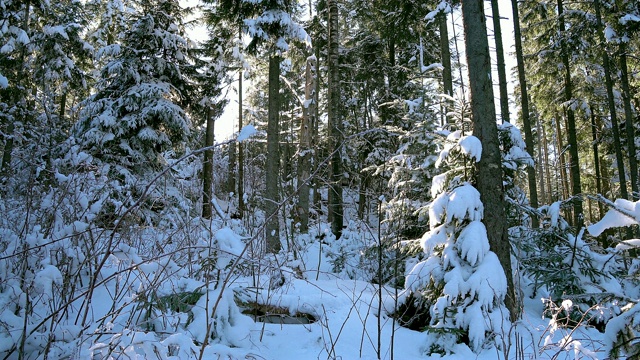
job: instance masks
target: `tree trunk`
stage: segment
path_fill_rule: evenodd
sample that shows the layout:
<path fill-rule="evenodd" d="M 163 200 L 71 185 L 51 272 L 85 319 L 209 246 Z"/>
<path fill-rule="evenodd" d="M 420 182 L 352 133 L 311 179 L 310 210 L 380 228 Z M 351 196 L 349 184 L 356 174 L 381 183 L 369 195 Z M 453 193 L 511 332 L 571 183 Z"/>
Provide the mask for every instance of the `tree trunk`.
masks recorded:
<path fill-rule="evenodd" d="M 545 165 L 545 176 L 542 178 L 546 179 L 546 185 L 548 196 L 546 203 L 550 203 L 553 201 L 552 194 L 551 177 L 551 173 L 549 159 L 549 150 L 547 138 L 546 133 L 546 128 L 544 124 L 542 124 L 542 129 L 543 147 L 544 155 L 546 160 Z"/>
<path fill-rule="evenodd" d="M 312 153 L 311 140 L 311 132 L 314 121 L 316 103 L 315 100 L 315 89 L 317 61 L 315 57 L 309 57 L 307 61 L 305 75 L 305 101 L 303 105 L 303 115 L 300 130 L 299 156 L 298 177 L 298 214 L 300 221 L 300 233 L 308 233 L 310 187 L 311 179 L 311 157 Z"/>
<path fill-rule="evenodd" d="M 317 66 L 316 71 L 316 76 L 314 98 L 315 105 L 312 126 L 314 136 L 310 139 L 313 150 L 314 148 L 314 153 L 312 159 L 312 167 L 317 171 L 319 164 L 319 152 L 317 135 L 319 132 L 319 107 L 318 102 L 320 91 L 320 70 Z M 314 176 L 312 181 L 313 191 L 313 205 L 320 213 L 322 199 L 320 191 L 319 176 Z M 315 50 L 316 64 L 319 64 L 320 58 L 320 48 L 318 45 Z"/>
<path fill-rule="evenodd" d="M 501 117 L 502 122 L 510 122 L 509 111 L 509 100 L 508 96 L 505 63 L 503 43 L 502 38 L 498 0 L 491 0 L 492 13 L 494 30 L 494 35 L 496 50 L 497 67 L 499 86 Z"/>
<path fill-rule="evenodd" d="M 231 194 L 236 192 L 236 182 L 235 180 L 237 175 L 236 172 L 236 141 L 231 141 L 228 146 L 228 170 L 227 189 L 227 193 L 230 197 L 229 199 L 231 202 Z"/>
<path fill-rule="evenodd" d="M 491 249 L 498 257 L 503 267 L 507 279 L 508 289 L 505 304 L 509 310 L 512 321 L 519 318 L 511 268 L 511 249 L 507 232 L 501 159 L 493 95 L 492 82 L 490 78 L 491 70 L 485 15 L 482 0 L 462 0 L 462 9 L 471 93 L 471 101 L 473 124 L 473 134 L 482 142 L 482 152 L 481 159 L 476 165 L 476 184 L 484 206 L 484 213 L 483 222 L 486 227 Z"/>
<path fill-rule="evenodd" d="M 561 191 L 559 191 L 563 199 L 567 199 L 570 193 L 569 184 L 567 173 L 567 166 L 565 154 L 565 147 L 563 141 L 562 133 L 560 122 L 560 115 L 556 114 L 555 120 L 556 132 L 556 137 L 558 153 L 557 157 L 559 160 L 560 184 Z"/>
<path fill-rule="evenodd" d="M 331 220 L 331 226 L 332 232 L 338 240 L 341 235 L 343 226 L 342 183 L 343 174 L 341 154 L 342 138 L 342 119 L 340 111 L 340 90 L 339 57 L 338 11 L 337 0 L 328 0 L 329 19 L 328 24 L 329 29 L 328 74 L 328 120 L 330 144 L 330 150 L 333 152 L 331 156 L 329 197 L 329 216 Z"/>
<path fill-rule="evenodd" d="M 280 57 L 272 54 L 269 59 L 268 90 L 268 113 L 267 136 L 267 154 L 265 170 L 266 174 L 266 185 L 264 202 L 266 221 L 266 251 L 269 253 L 278 253 L 281 248 L 279 233 L 279 220 L 278 216 L 279 200 L 278 186 L 279 178 L 279 165 L 280 161 L 279 150 L 279 122 L 280 100 L 279 92 L 280 88 Z"/>
<path fill-rule="evenodd" d="M 565 39 L 564 38 L 566 31 L 564 17 L 563 0 L 557 0 L 558 23 L 559 33 L 561 37 L 561 53 L 564 75 L 564 89 L 565 101 L 567 104 L 567 126 L 570 161 L 570 170 L 572 182 L 572 195 L 578 197 L 573 200 L 573 223 L 578 229 L 582 227 L 583 222 L 582 213 L 582 201 L 579 197 L 582 193 L 580 175 L 579 160 L 575 116 L 571 104 L 573 97 L 572 83 L 570 70 L 569 55 Z"/>
<path fill-rule="evenodd" d="M 630 175 L 632 194 L 632 200 L 636 202 L 639 198 L 638 169 L 636 154 L 634 120 L 631 105 L 631 96 L 628 77 L 627 54 L 626 56 L 627 46 L 625 42 L 621 42 L 619 60 L 622 88 L 622 94 L 625 116 L 625 122 L 629 160 Z"/>
<path fill-rule="evenodd" d="M 528 92 L 526 79 L 520 27 L 519 13 L 517 4 L 517 0 L 511 0 L 512 7 L 514 31 L 518 77 L 520 86 L 523 129 L 525 134 L 526 151 L 534 158 L 534 146 L 531 121 L 530 118 Z M 527 171 L 530 204 L 534 209 L 538 208 L 538 199 L 535 166 L 528 166 Z M 497 4 L 497 0 L 492 0 L 492 6 L 494 9 L 494 18 L 498 16 Z M 532 227 L 536 228 L 540 225 L 538 219 L 535 215 L 532 219 Z M 508 115 L 508 101 L 503 101 L 502 94 L 502 85 L 501 88 L 501 108 L 507 106 L 507 117 Z M 496 47 L 498 52 L 498 32 L 496 32 Z M 502 58 L 503 64 L 503 74 L 504 72 L 504 58 Z M 494 19 L 494 28 L 496 23 L 500 23 Z M 506 95 L 506 78 L 505 80 L 505 93 Z M 508 122 L 508 117 L 505 119 L 503 115 L 503 119 Z M 500 43 L 500 49 L 503 44 Z M 501 50 L 498 54 L 502 54 Z"/>
<path fill-rule="evenodd" d="M 601 44 L 602 50 L 602 54 L 603 66 L 605 74 L 605 83 L 607 94 L 609 111 L 615 150 L 616 160 L 620 185 L 620 196 L 624 199 L 629 199 L 626 181 L 626 175 L 624 165 L 624 161 L 620 139 L 615 99 L 613 91 L 613 81 L 611 75 L 611 65 L 609 56 L 606 47 L 604 32 L 604 28 L 602 23 L 600 7 L 600 0 L 594 0 L 598 38 Z"/>
<path fill-rule="evenodd" d="M 545 167 L 548 163 L 548 159 L 546 156 L 546 150 L 543 154 L 542 147 L 544 133 L 540 122 L 538 118 L 536 122 L 537 134 L 537 143 L 538 161 L 537 165 L 538 169 L 538 177 L 540 193 L 540 199 L 543 204 L 549 202 L 548 197 L 548 193 L 551 190 L 545 186 L 545 178 L 544 173 Z"/>
<path fill-rule="evenodd" d="M 215 122 L 212 115 L 211 109 L 207 105 L 206 114 L 206 122 L 205 147 L 212 147 L 204 152 L 203 177 L 203 200 L 202 217 L 205 219 L 211 219 L 213 211 L 212 210 L 212 204 L 213 172 L 213 150 L 212 146 L 214 145 L 214 128 Z"/>
<path fill-rule="evenodd" d="M 244 196 L 244 144 L 242 141 L 237 143 L 238 149 L 238 178 L 237 182 L 238 196 L 238 215 L 241 220 L 245 209 Z M 241 131 L 244 125 L 243 122 L 243 69 L 241 65 L 239 73 L 238 81 L 239 79 L 238 94 L 239 106 L 238 119 L 239 131 Z"/>
<path fill-rule="evenodd" d="M 453 96 L 453 86 L 451 62 L 451 57 L 447 21 L 447 13 L 441 12 L 436 16 L 439 24 L 440 38 L 440 44 L 441 62 L 443 66 L 443 89 L 445 94 L 449 96 Z M 448 111 L 447 105 L 444 108 L 444 115 L 442 119 L 442 126 L 446 126 L 446 115 Z"/>
<path fill-rule="evenodd" d="M 597 133 L 598 131 L 596 123 L 596 117 L 591 106 L 591 115 L 590 117 L 591 121 L 592 143 L 593 157 L 595 174 L 596 186 L 596 190 L 597 194 L 602 194 L 601 173 L 600 169 L 599 152 L 599 141 Z M 598 214 L 597 218 L 600 219 L 603 215 L 603 207 L 602 203 L 598 200 Z"/>

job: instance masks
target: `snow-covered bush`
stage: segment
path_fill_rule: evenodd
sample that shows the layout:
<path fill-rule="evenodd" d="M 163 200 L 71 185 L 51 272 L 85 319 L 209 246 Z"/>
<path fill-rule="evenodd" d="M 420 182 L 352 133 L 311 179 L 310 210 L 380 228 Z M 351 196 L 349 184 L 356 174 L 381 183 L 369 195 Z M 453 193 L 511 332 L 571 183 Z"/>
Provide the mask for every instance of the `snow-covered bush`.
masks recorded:
<path fill-rule="evenodd" d="M 606 347 L 611 358 L 617 358 L 624 354 L 630 359 L 640 357 L 640 289 L 638 282 L 640 271 L 640 259 L 632 256 L 622 283 L 624 289 L 615 295 L 621 307 L 621 313 L 608 321 L 605 330 Z M 614 202 L 599 198 L 611 208 L 598 223 L 592 225 L 587 228 L 591 235 L 597 236 L 607 229 L 611 228 L 622 227 L 640 224 L 640 201 L 634 202 L 623 199 L 619 199 Z M 620 255 L 631 250 L 636 251 L 640 250 L 640 239 L 630 239 L 619 242 L 611 256 Z"/>
<path fill-rule="evenodd" d="M 570 298 L 574 305 L 566 316 L 565 326 L 575 326 L 584 322 L 596 325 L 603 325 L 620 311 L 615 298 L 622 294 L 623 290 L 616 275 L 621 274 L 623 265 L 620 258 L 614 254 L 607 253 L 602 249 L 594 252 L 594 245 L 587 242 L 583 229 L 576 235 L 559 213 L 564 202 L 556 202 L 548 206 L 541 207 L 540 211 L 544 216 L 541 228 L 536 230 L 535 236 L 520 236 L 516 233 L 522 229 L 512 229 L 512 235 L 518 238 L 516 244 L 519 250 L 519 259 L 525 280 L 528 282 L 534 296 L 539 294 L 550 299 L 547 305 L 561 302 Z M 597 305 L 597 311 L 590 310 Z"/>
<path fill-rule="evenodd" d="M 482 222 L 483 210 L 479 192 L 465 179 L 471 175 L 465 164 L 471 161 L 478 161 L 481 153 L 480 140 L 470 136 L 462 137 L 458 131 L 449 135 L 450 145 L 445 148 L 438 160 L 438 165 L 449 164 L 448 170 L 434 179 L 431 193 L 435 198 L 429 206 L 430 231 L 423 236 L 420 242 L 427 258 L 419 262 L 408 271 L 405 282 L 405 289 L 401 295 L 400 303 L 404 303 L 407 298 L 422 302 L 428 309 L 426 328 L 431 334 L 426 350 L 430 353 L 450 353 L 456 343 L 466 343 L 475 351 L 480 351 L 484 344 L 492 341 L 496 333 L 502 333 L 502 326 L 509 322 L 504 300 L 507 290 L 507 281 L 497 256 L 490 251 L 485 227 Z"/>

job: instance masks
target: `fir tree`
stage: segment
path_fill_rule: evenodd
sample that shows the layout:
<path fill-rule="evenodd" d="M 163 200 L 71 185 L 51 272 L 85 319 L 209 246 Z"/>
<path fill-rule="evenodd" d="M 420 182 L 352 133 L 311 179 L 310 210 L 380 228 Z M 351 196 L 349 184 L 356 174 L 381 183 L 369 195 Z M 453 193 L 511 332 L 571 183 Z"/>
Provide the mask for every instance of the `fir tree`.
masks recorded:
<path fill-rule="evenodd" d="M 195 76 L 195 67 L 189 58 L 191 50 L 185 34 L 182 9 L 176 0 L 139 0 L 134 3 L 135 12 L 127 15 L 127 22 L 131 27 L 117 36 L 122 38 L 122 43 L 104 46 L 99 52 L 110 59 L 102 70 L 96 93 L 85 101 L 75 133 L 84 147 L 98 159 L 130 169 L 154 168 L 161 164 L 160 153 L 178 145 L 185 140 L 190 128 L 190 120 L 185 111 L 188 104 L 196 102 L 196 89 L 190 77 Z"/>

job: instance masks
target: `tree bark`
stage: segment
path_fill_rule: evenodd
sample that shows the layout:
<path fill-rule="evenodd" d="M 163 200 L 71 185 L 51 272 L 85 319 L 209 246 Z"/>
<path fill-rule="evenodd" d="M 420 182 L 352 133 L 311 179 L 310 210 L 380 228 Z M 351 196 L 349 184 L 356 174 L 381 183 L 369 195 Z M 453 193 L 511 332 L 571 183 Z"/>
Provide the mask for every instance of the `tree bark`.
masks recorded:
<path fill-rule="evenodd" d="M 492 82 L 490 77 L 491 69 L 485 14 L 482 0 L 462 0 L 462 9 L 471 94 L 471 101 L 473 124 L 473 135 L 482 141 L 482 154 L 481 159 L 476 165 L 476 184 L 484 206 L 484 213 L 483 222 L 486 227 L 491 249 L 498 257 L 503 267 L 507 280 L 508 287 L 505 303 L 510 313 L 511 319 L 515 321 L 519 317 L 512 275 L 511 260 L 511 249 L 507 232 L 502 170 L 501 169 L 501 157 L 493 96 Z"/>
<path fill-rule="evenodd" d="M 244 142 L 238 142 L 238 178 L 237 182 L 238 196 L 238 215 L 241 220 L 245 209 L 244 196 Z M 244 125 L 243 122 L 243 69 L 241 65 L 239 72 L 238 81 L 239 81 L 238 92 L 239 110 L 238 115 L 238 119 L 239 131 L 241 131 Z"/>
<path fill-rule="evenodd" d="M 537 146 L 538 158 L 537 169 L 539 185 L 538 187 L 540 191 L 539 193 L 542 203 L 548 203 L 548 192 L 551 190 L 545 186 L 545 178 L 544 173 L 545 167 L 548 162 L 548 158 L 546 156 L 546 151 L 543 152 L 542 147 L 544 133 L 541 125 L 541 121 L 536 121 L 537 134 Z"/>
<path fill-rule="evenodd" d="M 278 186 L 279 178 L 279 165 L 280 161 L 279 150 L 279 122 L 280 100 L 279 92 L 280 88 L 280 57 L 272 54 L 269 59 L 268 90 L 268 113 L 267 136 L 267 154 L 265 170 L 266 174 L 266 185 L 264 202 L 266 221 L 266 251 L 269 253 L 277 253 L 281 250 L 281 246 L 279 234 L 279 220 L 278 216 L 279 200 Z"/>
<path fill-rule="evenodd" d="M 499 93 L 499 97 L 501 113 L 501 118 L 502 122 L 510 122 L 507 85 L 503 42 L 502 37 L 498 0 L 491 0 L 492 15 L 494 30 L 494 35 L 496 50 L 497 69 L 498 75 Z"/>
<path fill-rule="evenodd" d="M 568 105 L 566 110 L 567 114 L 567 124 L 568 140 L 570 160 L 570 171 L 572 182 L 572 195 L 576 197 L 573 202 L 573 225 L 580 229 L 583 224 L 583 216 L 582 201 L 579 197 L 582 193 L 580 175 L 577 135 L 575 116 L 574 112 L 570 104 L 573 100 L 573 95 L 572 82 L 570 68 L 569 55 L 565 38 L 566 28 L 564 18 L 565 14 L 563 6 L 563 0 L 557 0 L 558 26 L 560 36 L 562 37 L 560 41 L 561 47 L 561 59 L 563 66 L 564 76 L 564 91 L 565 101 Z"/>
<path fill-rule="evenodd" d="M 632 193 L 632 201 L 638 201 L 639 197 L 638 170 L 635 141 L 635 131 L 633 123 L 634 122 L 631 104 L 631 94 L 629 85 L 627 59 L 627 44 L 621 41 L 620 46 L 619 62 L 622 87 L 622 94 L 625 116 L 625 124 L 629 157 L 630 176 Z"/>
<path fill-rule="evenodd" d="M 311 157 L 312 153 L 311 142 L 311 132 L 314 121 L 316 103 L 315 96 L 317 59 L 310 56 L 307 60 L 305 75 L 305 102 L 303 105 L 303 116 L 300 128 L 299 158 L 298 175 L 298 214 L 300 221 L 300 233 L 308 233 L 311 172 Z"/>
<path fill-rule="evenodd" d="M 340 111 L 340 91 L 339 58 L 338 9 L 336 0 L 328 0 L 329 19 L 328 24 L 329 29 L 328 74 L 328 115 L 329 135 L 332 153 L 330 170 L 329 211 L 328 215 L 331 220 L 331 226 L 332 232 L 337 239 L 341 237 L 343 225 L 342 182 L 343 175 L 341 154 L 342 138 L 342 119 Z"/>
<path fill-rule="evenodd" d="M 213 148 L 204 151 L 203 177 L 203 200 L 202 217 L 205 219 L 211 219 L 213 211 L 212 210 L 213 164 Z M 211 110 L 207 104 L 206 115 L 206 120 L 205 147 L 212 147 L 214 144 L 214 128 L 215 122 L 213 118 Z"/>
<path fill-rule="evenodd" d="M 527 152 L 534 158 L 534 146 L 532 130 L 532 126 L 530 118 L 529 101 L 525 70 L 521 36 L 519 14 L 517 0 L 511 0 L 512 7 L 514 31 L 518 77 L 520 86 L 521 98 L 521 104 L 523 128 L 525 135 L 525 143 Z M 530 165 L 527 169 L 528 185 L 531 208 L 538 209 L 538 198 L 535 167 Z M 538 219 L 535 215 L 532 219 L 532 227 L 536 228 L 540 225 Z M 492 0 L 492 7 L 495 7 L 494 17 L 498 16 L 497 5 L 497 1 Z M 506 106 L 508 107 L 508 103 L 503 105 L 502 92 L 502 86 L 501 88 L 501 107 Z M 505 80 L 505 94 L 506 92 L 506 78 Z M 494 18 L 494 27 L 495 27 L 496 20 Z M 498 33 L 496 33 L 496 40 L 498 37 Z M 504 62 L 504 58 L 501 60 Z"/>
<path fill-rule="evenodd" d="M 231 194 L 236 191 L 236 143 L 237 142 L 233 141 L 228 144 L 228 167 L 227 190 L 227 194 L 229 194 L 231 200 Z"/>
<path fill-rule="evenodd" d="M 563 141 L 562 133 L 560 122 L 561 120 L 560 115 L 556 114 L 555 120 L 556 132 L 555 131 L 557 143 L 559 167 L 558 168 L 560 175 L 559 179 L 561 184 L 559 193 L 561 193 L 563 199 L 567 199 L 570 193 L 569 184 L 567 173 L 568 166 L 567 166 L 565 154 L 565 147 Z"/>
<path fill-rule="evenodd" d="M 596 185 L 596 190 L 597 194 L 602 194 L 601 173 L 600 169 L 599 150 L 599 140 L 597 135 L 598 131 L 596 123 L 596 117 L 593 111 L 592 106 L 590 112 L 592 139 L 592 145 L 594 166 Z M 603 207 L 602 203 L 598 200 L 598 214 L 597 218 L 600 219 L 603 215 Z"/>
<path fill-rule="evenodd" d="M 443 89 L 445 94 L 449 96 L 453 96 L 453 86 L 451 62 L 451 57 L 447 21 L 447 13 L 442 12 L 437 15 L 437 19 L 439 24 L 440 38 L 440 44 L 441 62 L 443 66 Z M 448 112 L 448 108 L 445 104 L 444 109 L 444 115 L 442 119 L 442 126 L 446 126 L 446 115 Z"/>
<path fill-rule="evenodd" d="M 546 126 L 542 123 L 542 131 L 543 147 L 544 155 L 546 160 L 545 165 L 545 175 L 542 179 L 546 179 L 546 185 L 548 197 L 546 203 L 551 203 L 553 199 L 552 197 L 551 174 L 549 159 L 549 150 L 547 138 L 546 133 Z"/>

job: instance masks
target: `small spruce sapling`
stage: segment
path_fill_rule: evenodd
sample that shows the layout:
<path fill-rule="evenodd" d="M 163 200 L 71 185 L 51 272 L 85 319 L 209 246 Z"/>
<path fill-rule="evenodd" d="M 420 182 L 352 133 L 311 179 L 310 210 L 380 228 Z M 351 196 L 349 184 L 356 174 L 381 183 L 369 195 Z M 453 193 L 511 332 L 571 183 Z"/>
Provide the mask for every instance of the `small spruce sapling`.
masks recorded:
<path fill-rule="evenodd" d="M 494 333 L 500 333 L 502 324 L 510 323 L 504 303 L 507 287 L 506 277 L 496 255 L 490 251 L 485 227 L 482 222 L 483 210 L 479 192 L 468 182 L 471 170 L 466 165 L 472 161 L 478 161 L 481 153 L 481 142 L 473 136 L 461 136 L 460 131 L 448 135 L 449 145 L 444 148 L 437 162 L 438 167 L 446 165 L 448 170 L 434 179 L 432 189 L 433 201 L 429 207 L 430 230 L 421 239 L 421 245 L 426 255 L 426 259 L 415 264 L 408 273 L 405 282 L 406 288 L 400 296 L 419 299 L 429 306 L 429 322 L 426 329 L 432 334 L 426 344 L 428 353 L 450 353 L 456 343 L 466 343 L 473 351 L 478 352 L 484 344 L 491 341 Z"/>

